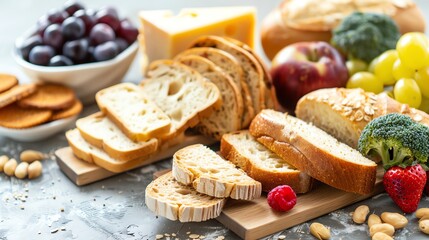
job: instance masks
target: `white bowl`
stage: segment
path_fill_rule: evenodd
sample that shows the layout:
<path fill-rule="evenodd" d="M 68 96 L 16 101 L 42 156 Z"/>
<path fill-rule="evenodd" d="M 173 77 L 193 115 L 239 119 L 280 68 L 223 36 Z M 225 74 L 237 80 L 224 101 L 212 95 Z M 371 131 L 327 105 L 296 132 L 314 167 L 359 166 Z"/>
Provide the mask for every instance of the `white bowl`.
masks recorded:
<path fill-rule="evenodd" d="M 24 71 L 28 75 L 32 81 L 38 81 L 62 84 L 70 87 L 74 90 L 78 98 L 84 103 L 92 103 L 96 92 L 107 87 L 121 82 L 132 63 L 136 55 L 138 48 L 138 43 L 136 41 L 117 56 L 110 60 L 99 62 L 81 64 L 70 66 L 64 66 L 52 67 L 35 65 L 26 61 L 18 54 L 16 48 L 13 52 L 14 58 Z M 18 38 L 17 43 L 23 40 L 25 38 Z"/>
<path fill-rule="evenodd" d="M 40 140 L 45 139 L 57 133 L 66 129 L 72 128 L 78 116 L 78 114 L 71 117 L 57 120 L 30 128 L 18 129 L 0 127 L 0 136 L 4 136 L 18 141 L 27 142 L 31 142 Z"/>

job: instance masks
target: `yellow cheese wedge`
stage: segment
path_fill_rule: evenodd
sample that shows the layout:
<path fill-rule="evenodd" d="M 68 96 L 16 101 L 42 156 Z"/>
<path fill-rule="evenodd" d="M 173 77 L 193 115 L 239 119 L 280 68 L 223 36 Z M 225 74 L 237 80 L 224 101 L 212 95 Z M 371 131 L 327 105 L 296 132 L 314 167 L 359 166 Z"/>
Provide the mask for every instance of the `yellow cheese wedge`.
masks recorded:
<path fill-rule="evenodd" d="M 214 8 L 192 8 L 182 9 L 178 15 L 174 15 L 171 11 L 167 10 L 145 11 L 141 11 L 139 15 L 143 28 L 146 52 L 149 62 L 159 59 L 170 59 L 180 52 L 184 50 L 197 38 L 201 36 L 208 35 L 227 36 L 241 41 L 247 44 L 253 48 L 255 36 L 256 10 L 254 7 L 216 7 Z"/>

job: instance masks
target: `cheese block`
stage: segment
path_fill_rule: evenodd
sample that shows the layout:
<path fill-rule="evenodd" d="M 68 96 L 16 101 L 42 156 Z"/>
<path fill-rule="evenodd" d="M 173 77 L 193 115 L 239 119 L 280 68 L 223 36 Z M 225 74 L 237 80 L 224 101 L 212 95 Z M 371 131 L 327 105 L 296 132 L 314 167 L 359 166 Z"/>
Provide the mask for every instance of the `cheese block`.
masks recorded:
<path fill-rule="evenodd" d="M 188 48 L 191 42 L 200 36 L 209 35 L 225 36 L 239 40 L 245 43 L 253 48 L 254 44 L 256 16 L 256 9 L 253 7 L 226 7 L 204 8 L 190 8 L 182 9 L 178 15 L 174 15 L 172 11 L 167 10 L 141 11 L 139 15 L 143 28 L 146 52 L 149 62 L 160 59 L 170 59 L 180 52 Z"/>

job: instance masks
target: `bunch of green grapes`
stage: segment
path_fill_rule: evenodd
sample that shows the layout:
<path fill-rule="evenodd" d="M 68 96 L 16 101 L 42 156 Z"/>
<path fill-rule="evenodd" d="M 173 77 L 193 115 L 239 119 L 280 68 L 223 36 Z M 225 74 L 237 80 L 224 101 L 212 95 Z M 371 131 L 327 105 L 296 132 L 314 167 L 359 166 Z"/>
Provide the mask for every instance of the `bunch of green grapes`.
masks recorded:
<path fill-rule="evenodd" d="M 351 76 L 347 84 L 347 88 L 354 88 L 358 87 L 362 88 L 366 91 L 377 93 L 383 92 L 386 86 L 393 86 L 393 97 L 399 102 L 408 104 L 411 107 L 419 108 L 426 111 L 429 111 L 429 39 L 423 33 L 414 32 L 404 34 L 397 43 L 396 49 L 386 51 L 372 61 L 369 67 L 365 69 L 363 63 L 358 60 L 353 60 L 348 63 L 349 71 Z"/>

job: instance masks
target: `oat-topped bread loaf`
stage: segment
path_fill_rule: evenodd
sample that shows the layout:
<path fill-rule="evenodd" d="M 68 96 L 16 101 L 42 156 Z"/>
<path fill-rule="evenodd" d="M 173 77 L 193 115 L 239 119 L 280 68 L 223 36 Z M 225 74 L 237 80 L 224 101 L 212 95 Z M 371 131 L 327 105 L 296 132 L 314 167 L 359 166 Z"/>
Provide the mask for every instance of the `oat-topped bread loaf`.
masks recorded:
<path fill-rule="evenodd" d="M 268 148 L 283 158 L 288 160 L 290 164 L 314 178 L 336 188 L 349 192 L 361 194 L 367 194 L 373 192 L 376 176 L 377 164 L 361 155 L 358 151 L 339 141 L 322 130 L 297 118 L 272 110 L 264 110 L 258 114 L 252 122 L 249 131 L 256 139 Z M 292 157 L 295 150 L 303 154 L 305 158 L 298 157 L 296 158 Z"/>
<path fill-rule="evenodd" d="M 207 147 L 201 144 L 195 144 L 179 150 L 173 156 L 173 163 L 172 170 L 174 178 L 179 182 L 186 185 L 192 185 L 196 191 L 215 197 L 230 197 L 234 199 L 251 200 L 260 197 L 261 193 L 261 184 L 248 176 L 241 169 L 237 169 L 235 165 L 230 162 L 225 160 Z"/>
<path fill-rule="evenodd" d="M 257 181 L 261 182 L 263 191 L 269 191 L 277 186 L 286 184 L 293 188 L 295 192 L 300 193 L 308 192 L 311 188 L 313 180 L 310 176 L 305 173 L 298 170 L 289 164 L 283 159 L 260 143 L 246 130 L 224 134 L 221 140 L 220 152 L 223 157 L 242 169 L 251 177 Z"/>
<path fill-rule="evenodd" d="M 189 127 L 193 127 L 200 122 L 202 118 L 210 116 L 215 109 L 219 109 L 222 104 L 222 99 L 219 90 L 214 83 L 210 82 L 196 71 L 181 63 L 168 60 L 160 60 L 151 63 L 148 70 L 147 78 L 140 83 L 143 90 L 149 97 L 154 102 L 170 117 L 172 124 L 170 131 L 165 136 L 161 136 L 162 139 L 169 139 L 184 131 Z"/>
<path fill-rule="evenodd" d="M 199 222 L 208 220 L 219 216 L 226 201 L 226 198 L 217 198 L 196 192 L 192 187 L 181 184 L 174 180 L 171 172 L 169 172 L 156 179 L 147 186 L 145 192 L 145 202 L 147 207 L 157 215 L 165 217 L 171 220 L 178 220 L 181 222 Z"/>
<path fill-rule="evenodd" d="M 312 123 L 353 148 L 357 148 L 357 144 L 362 130 L 371 120 L 380 116 L 390 113 L 401 113 L 409 116 L 416 121 L 429 126 L 429 116 L 422 111 L 410 107 L 406 104 L 402 104 L 389 97 L 385 93 L 377 95 L 369 92 L 365 92 L 361 89 L 330 88 L 328 89 L 322 89 L 309 93 L 301 98 L 298 103 L 295 111 L 297 117 L 305 121 Z"/>
<path fill-rule="evenodd" d="M 132 83 L 121 83 L 104 89 L 96 93 L 96 100 L 99 107 L 129 138 L 135 141 L 146 141 L 154 137 L 158 137 L 166 134 L 170 132 L 171 121 L 168 115 L 159 108 L 154 102 L 150 100 L 150 96 L 144 92 L 142 88 Z"/>
<path fill-rule="evenodd" d="M 211 81 L 219 88 L 222 98 L 222 105 L 220 109 L 214 111 L 209 117 L 201 119 L 201 122 L 196 126 L 197 130 L 205 135 L 212 137 L 218 140 L 222 137 L 222 135 L 228 132 L 239 130 L 241 127 L 241 122 L 243 111 L 243 100 L 240 92 L 233 80 L 211 61 L 205 58 L 198 56 L 189 55 L 178 58 L 176 60 L 192 68 Z"/>

